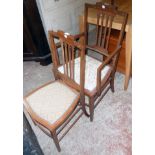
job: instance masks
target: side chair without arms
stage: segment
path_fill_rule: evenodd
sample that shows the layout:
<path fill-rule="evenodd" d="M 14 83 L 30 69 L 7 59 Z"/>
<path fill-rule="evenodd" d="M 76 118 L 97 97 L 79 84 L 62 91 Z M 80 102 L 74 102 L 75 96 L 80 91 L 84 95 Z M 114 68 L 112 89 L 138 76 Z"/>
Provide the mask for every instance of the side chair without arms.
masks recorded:
<path fill-rule="evenodd" d="M 55 36 L 56 35 L 59 39 L 61 44 L 59 45 L 62 47 L 63 51 L 62 50 L 62 55 L 66 54 L 70 55 L 67 65 L 68 69 L 66 69 L 67 74 L 65 75 L 66 79 L 68 75 L 72 80 L 73 82 L 74 80 L 74 75 L 73 77 L 74 69 L 74 62 L 71 56 L 73 56 L 75 51 L 75 50 L 80 52 L 80 66 L 79 71 L 80 77 L 79 82 L 80 80 L 79 90 L 81 91 L 76 91 L 76 90 L 68 86 L 67 82 L 63 81 L 59 79 L 59 80 L 49 82 L 33 91 L 24 97 L 24 108 L 31 118 L 35 125 L 36 125 L 42 129 L 46 134 L 52 138 L 59 152 L 61 151 L 59 143 L 61 140 L 67 133 L 72 127 L 80 118 L 85 112 L 84 105 L 85 101 L 84 92 L 84 72 L 85 66 L 84 57 L 85 53 L 84 46 L 77 42 L 76 42 L 72 36 L 67 34 L 67 35 L 63 32 L 61 31 L 57 31 L 59 32 L 51 32 L 51 36 Z M 76 119 L 73 120 L 75 121 L 70 122 L 75 115 L 76 115 Z M 66 125 L 71 124 L 68 128 L 66 126 Z M 64 58 L 62 62 L 66 61 Z M 65 126 L 67 129 L 65 131 Z M 64 53 L 64 50 L 65 50 L 66 53 Z"/>
<path fill-rule="evenodd" d="M 88 102 L 84 105 L 89 107 L 90 120 L 93 121 L 94 111 L 95 108 L 111 87 L 112 92 L 114 92 L 114 78 L 118 61 L 120 49 L 121 49 L 121 44 L 124 36 L 125 28 L 127 20 L 127 13 L 116 10 L 118 9 L 113 5 L 103 5 L 103 3 L 97 3 L 95 4 L 85 4 L 85 12 L 84 29 L 84 33 L 78 34 L 74 36 L 74 40 L 78 40 L 84 36 L 84 45 L 87 53 L 88 49 L 90 51 L 96 52 L 102 55 L 104 59 L 99 60 L 92 57 L 87 54 L 85 57 L 85 81 L 84 90 L 87 101 L 88 98 Z M 56 44 L 52 38 L 49 31 L 49 37 L 52 54 L 53 64 L 53 68 L 54 74 L 56 79 L 61 79 L 66 80 L 65 76 L 66 72 L 63 66 L 67 66 L 66 64 L 60 65 L 58 50 L 60 43 Z M 111 53 L 108 52 L 109 42 L 110 35 L 111 35 L 112 26 L 115 16 L 117 19 L 117 15 L 122 17 L 122 21 L 119 26 L 120 26 L 120 33 L 118 37 L 118 42 L 115 50 Z M 89 24 L 88 21 L 88 9 L 96 9 L 96 36 L 93 38 L 96 38 L 95 44 L 91 45 L 88 45 Z M 75 64 L 74 68 L 75 68 L 73 75 L 76 78 L 74 83 L 70 80 L 68 80 L 68 84 L 73 88 L 79 91 L 79 84 L 80 86 L 79 80 L 80 76 L 78 71 L 80 64 L 78 57 L 74 57 Z M 88 117 L 88 114 L 85 110 L 85 112 Z"/>

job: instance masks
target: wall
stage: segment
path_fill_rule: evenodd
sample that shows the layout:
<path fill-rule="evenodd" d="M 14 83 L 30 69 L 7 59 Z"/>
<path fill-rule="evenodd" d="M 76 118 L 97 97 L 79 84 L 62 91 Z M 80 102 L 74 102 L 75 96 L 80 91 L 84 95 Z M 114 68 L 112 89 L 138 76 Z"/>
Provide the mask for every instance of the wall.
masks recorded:
<path fill-rule="evenodd" d="M 84 3 L 88 2 L 89 3 L 94 3 L 98 0 L 56 0 L 58 1 L 52 0 L 36 0 L 41 17 L 45 31 L 46 35 L 48 34 L 48 30 L 56 30 L 60 29 L 65 31 L 66 32 L 70 32 L 68 33 L 74 34 L 79 32 L 79 16 L 84 10 Z"/>

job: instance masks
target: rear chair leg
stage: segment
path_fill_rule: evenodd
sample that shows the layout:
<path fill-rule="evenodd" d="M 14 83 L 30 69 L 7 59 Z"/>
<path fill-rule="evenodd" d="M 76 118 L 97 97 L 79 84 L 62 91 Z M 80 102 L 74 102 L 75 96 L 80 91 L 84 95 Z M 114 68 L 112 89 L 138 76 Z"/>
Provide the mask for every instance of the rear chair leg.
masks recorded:
<path fill-rule="evenodd" d="M 82 101 L 82 99 L 81 97 L 80 104 L 82 108 L 83 113 L 84 111 L 85 116 L 89 117 L 89 114 L 87 112 L 84 104 L 86 103 Z M 84 101 L 85 101 L 85 100 L 84 99 Z"/>
<path fill-rule="evenodd" d="M 112 92 L 114 93 L 115 89 L 114 91 L 114 77 L 110 82 L 110 87 Z"/>
<path fill-rule="evenodd" d="M 59 143 L 58 138 L 56 134 L 56 131 L 52 132 L 51 133 L 52 137 L 58 151 L 59 153 L 61 150 Z"/>
<path fill-rule="evenodd" d="M 90 117 L 90 121 L 92 122 L 93 121 L 94 113 L 94 98 L 92 97 L 90 98 L 89 99 L 89 103 Z"/>

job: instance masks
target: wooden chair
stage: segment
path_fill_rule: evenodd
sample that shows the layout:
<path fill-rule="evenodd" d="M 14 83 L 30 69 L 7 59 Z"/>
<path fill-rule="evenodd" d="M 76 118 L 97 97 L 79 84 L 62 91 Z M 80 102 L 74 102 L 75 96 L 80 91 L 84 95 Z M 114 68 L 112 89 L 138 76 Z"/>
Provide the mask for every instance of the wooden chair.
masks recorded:
<path fill-rule="evenodd" d="M 96 52 L 100 54 L 104 57 L 102 61 L 100 61 L 94 58 L 87 55 L 86 54 L 85 61 L 86 61 L 85 68 L 85 87 L 84 91 L 89 103 L 84 105 L 89 107 L 90 116 L 90 120 L 93 121 L 94 110 L 95 108 L 104 96 L 108 91 L 111 87 L 112 92 L 114 92 L 114 78 L 119 55 L 119 52 L 121 48 L 121 45 L 124 35 L 125 28 L 127 20 L 127 14 L 123 12 L 116 10 L 116 7 L 113 5 L 103 5 L 103 3 L 97 3 L 96 5 L 90 4 L 85 4 L 85 16 L 84 29 L 84 33 L 73 36 L 75 40 L 78 40 L 79 38 L 84 36 L 84 43 L 86 50 L 90 50 L 94 52 Z M 111 35 L 112 24 L 116 16 L 121 16 L 122 18 L 122 23 L 120 23 L 120 29 L 121 27 L 120 34 L 118 38 L 118 42 L 116 47 L 114 51 L 111 53 L 108 52 L 110 33 Z M 88 36 L 89 32 L 88 28 L 90 23 L 86 22 L 88 21 L 88 10 L 90 9 L 95 9 L 96 11 L 96 32 L 97 30 L 96 39 L 95 44 L 91 45 L 88 45 Z M 51 46 L 53 65 L 54 74 L 56 79 L 61 79 L 65 80 L 67 79 L 63 76 L 66 72 L 63 66 L 66 66 L 65 63 L 61 66 L 58 60 L 58 52 L 55 47 Z M 78 73 L 80 62 L 79 64 L 79 59 L 78 57 L 74 57 L 75 61 L 75 73 L 74 71 L 73 75 L 75 78 L 75 82 L 70 82 L 72 81 L 68 80 L 68 84 L 72 87 L 79 91 L 79 79 L 80 77 Z M 51 45 L 53 45 L 52 42 Z M 50 39 L 50 34 L 49 37 Z"/>
<path fill-rule="evenodd" d="M 84 30 L 84 40 L 87 52 L 88 50 L 90 51 L 98 53 L 103 56 L 103 59 L 98 66 L 96 70 L 92 72 L 92 74 L 96 74 L 95 80 L 96 84 L 94 89 L 85 94 L 88 95 L 89 99 L 90 119 L 92 122 L 94 113 L 94 109 L 105 95 L 111 87 L 111 91 L 114 92 L 114 79 L 117 65 L 121 47 L 125 32 L 125 29 L 127 21 L 127 17 L 128 17 L 127 13 L 120 11 L 118 11 L 116 6 L 114 5 L 106 5 L 103 3 L 96 3 L 96 5 L 89 4 L 85 4 L 85 9 Z M 88 17 L 89 9 L 95 9 L 96 11 L 96 30 L 95 43 L 91 45 L 88 44 L 88 38 L 90 33 L 89 28 L 90 23 L 88 23 Z M 122 19 L 122 20 L 118 26 L 120 27 L 120 31 L 118 36 L 117 37 L 117 44 L 114 51 L 110 53 L 109 52 L 109 47 L 110 49 L 109 42 L 110 38 L 113 32 L 112 27 L 114 20 L 117 20 L 117 18 Z M 94 67 L 94 62 L 98 61 L 94 58 L 90 58 L 92 59 L 92 64 Z M 82 33 L 81 36 L 83 35 Z"/>
<path fill-rule="evenodd" d="M 80 64 L 79 72 L 80 76 L 79 83 L 80 83 L 79 88 L 79 92 L 74 89 L 70 88 L 67 84 L 67 82 L 60 80 L 53 81 L 41 86 L 30 93 L 24 97 L 24 105 L 25 109 L 28 113 L 32 119 L 34 123 L 40 127 L 45 133 L 53 139 L 58 150 L 60 153 L 60 147 L 59 143 L 60 141 L 67 133 L 71 128 L 79 119 L 85 112 L 84 101 L 85 103 L 84 90 L 84 72 L 85 66 L 84 57 L 85 53 L 84 46 L 74 41 L 74 38 L 70 35 L 66 34 L 61 31 L 57 31 L 59 32 L 50 32 L 50 36 L 52 41 L 54 40 L 52 40 L 55 36 L 59 38 L 60 42 L 59 47 L 60 45 L 62 49 L 63 61 L 63 65 L 65 62 L 64 68 L 67 67 L 65 71 L 66 74 L 65 74 L 64 78 L 67 78 L 72 79 L 73 83 L 74 81 L 74 63 L 73 58 L 75 51 L 76 51 L 80 52 L 80 56 L 79 60 Z M 77 115 L 73 122 L 66 131 L 62 133 L 65 129 L 64 129 L 66 125 L 70 122 L 75 115 Z M 52 43 L 53 48 L 57 47 Z M 60 139 L 58 136 L 61 133 Z M 67 54 L 69 59 L 66 58 Z M 53 56 L 54 58 L 54 54 L 53 52 Z"/>

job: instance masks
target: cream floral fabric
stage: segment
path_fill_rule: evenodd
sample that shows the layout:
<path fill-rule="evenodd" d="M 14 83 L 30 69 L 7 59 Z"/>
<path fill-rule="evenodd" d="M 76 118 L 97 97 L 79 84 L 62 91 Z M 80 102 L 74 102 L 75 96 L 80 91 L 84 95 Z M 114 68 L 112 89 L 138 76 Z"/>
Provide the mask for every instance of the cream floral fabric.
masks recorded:
<path fill-rule="evenodd" d="M 72 91 L 69 87 L 64 84 L 57 81 L 55 82 L 50 84 L 40 89 L 31 95 L 26 98 L 26 100 L 29 104 L 33 111 L 42 118 L 50 122 L 51 123 L 53 123 L 61 117 L 64 113 L 71 105 L 76 98 L 78 97 L 79 93 Z"/>
<path fill-rule="evenodd" d="M 101 62 L 89 56 L 86 56 L 86 60 L 85 75 L 85 89 L 90 90 L 88 91 L 92 91 L 96 86 L 97 82 L 97 69 L 101 64 Z M 80 83 L 80 58 L 76 58 L 74 64 L 75 62 L 74 68 L 75 66 L 74 70 L 74 74 L 75 80 L 79 85 Z M 107 66 L 102 70 L 101 75 L 101 79 L 103 79 L 108 72 L 110 68 L 111 67 Z M 64 70 L 62 65 L 61 67 L 58 68 L 59 71 L 64 74 Z"/>

